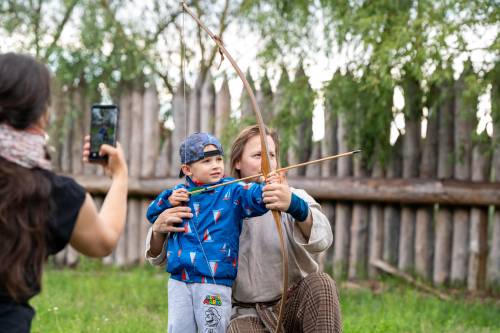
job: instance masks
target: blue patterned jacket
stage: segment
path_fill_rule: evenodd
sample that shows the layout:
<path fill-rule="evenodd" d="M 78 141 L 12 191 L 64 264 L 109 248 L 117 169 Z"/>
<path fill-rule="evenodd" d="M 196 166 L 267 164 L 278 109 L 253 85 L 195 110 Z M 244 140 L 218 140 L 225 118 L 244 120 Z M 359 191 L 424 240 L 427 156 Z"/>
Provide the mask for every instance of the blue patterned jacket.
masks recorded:
<path fill-rule="evenodd" d="M 262 200 L 262 190 L 263 184 L 238 182 L 191 196 L 188 205 L 193 213 L 193 219 L 183 219 L 184 233 L 171 233 L 167 243 L 167 271 L 171 274 L 171 278 L 188 283 L 214 283 L 228 286 L 232 286 L 237 273 L 237 268 L 239 244 L 239 236 L 241 232 L 243 219 L 262 215 L 268 211 Z M 168 199 L 174 189 L 184 188 L 191 190 L 198 186 L 187 176 L 186 183 L 178 185 L 161 193 L 150 205 L 147 212 L 147 218 L 153 224 L 159 215 L 165 210 L 172 207 Z M 233 180 L 233 178 L 223 178 L 216 184 Z M 207 184 L 200 187 L 207 187 L 215 184 Z"/>

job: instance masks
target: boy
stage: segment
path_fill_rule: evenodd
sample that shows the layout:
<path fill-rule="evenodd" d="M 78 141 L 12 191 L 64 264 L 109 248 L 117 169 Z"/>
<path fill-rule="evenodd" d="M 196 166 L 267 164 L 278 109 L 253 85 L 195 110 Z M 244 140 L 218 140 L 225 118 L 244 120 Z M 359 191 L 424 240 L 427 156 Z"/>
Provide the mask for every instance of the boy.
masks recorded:
<path fill-rule="evenodd" d="M 243 219 L 262 215 L 268 211 L 262 199 L 262 185 L 254 183 L 235 183 L 193 195 L 189 197 L 188 191 L 198 188 L 204 188 L 233 179 L 224 177 L 223 149 L 219 141 L 208 133 L 193 133 L 181 144 L 180 151 L 182 168 L 179 176 L 185 176 L 185 182 L 163 192 L 150 204 L 147 213 L 148 220 L 153 223 L 164 210 L 184 203 L 188 204 L 193 213 L 193 219 L 183 221 L 184 233 L 171 233 L 168 239 L 167 252 L 167 271 L 171 274 L 168 284 L 168 332 L 225 332 L 230 319 L 231 309 L 231 288 L 237 272 L 239 240 Z"/>

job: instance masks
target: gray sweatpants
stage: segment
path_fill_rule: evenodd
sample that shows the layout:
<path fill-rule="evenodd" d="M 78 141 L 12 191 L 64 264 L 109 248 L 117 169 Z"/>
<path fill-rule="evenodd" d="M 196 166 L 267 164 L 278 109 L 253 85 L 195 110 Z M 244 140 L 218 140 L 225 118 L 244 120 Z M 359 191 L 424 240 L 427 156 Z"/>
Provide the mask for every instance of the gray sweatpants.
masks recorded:
<path fill-rule="evenodd" d="M 168 332 L 171 333 L 225 333 L 230 320 L 231 312 L 231 288 L 223 285 L 192 283 L 186 283 L 170 278 L 168 282 Z"/>

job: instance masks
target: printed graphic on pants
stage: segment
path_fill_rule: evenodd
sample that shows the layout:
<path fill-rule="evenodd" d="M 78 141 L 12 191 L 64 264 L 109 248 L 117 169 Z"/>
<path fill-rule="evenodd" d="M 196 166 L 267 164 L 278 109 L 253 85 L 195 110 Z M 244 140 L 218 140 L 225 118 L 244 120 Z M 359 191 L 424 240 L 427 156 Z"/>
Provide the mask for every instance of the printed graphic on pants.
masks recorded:
<path fill-rule="evenodd" d="M 220 306 L 222 305 L 222 301 L 220 295 L 207 295 L 204 300 L 203 303 L 205 305 L 211 305 Z"/>
<path fill-rule="evenodd" d="M 205 312 L 205 326 L 211 328 L 218 327 L 219 323 L 220 323 L 221 317 L 216 308 L 214 307 L 209 307 Z"/>

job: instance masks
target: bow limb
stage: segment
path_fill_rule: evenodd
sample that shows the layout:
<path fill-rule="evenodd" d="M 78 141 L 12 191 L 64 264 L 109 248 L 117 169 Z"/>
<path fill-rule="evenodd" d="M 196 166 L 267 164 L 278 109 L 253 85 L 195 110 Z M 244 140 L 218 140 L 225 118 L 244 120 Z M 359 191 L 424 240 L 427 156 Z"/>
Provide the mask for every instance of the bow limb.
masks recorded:
<path fill-rule="evenodd" d="M 263 120 L 257 101 L 249 83 L 246 79 L 245 76 L 233 58 L 216 35 L 212 33 L 190 9 L 184 1 L 182 3 L 183 8 L 211 38 L 216 43 L 220 50 L 226 57 L 236 71 L 242 82 L 250 98 L 252 107 L 254 111 L 260 132 L 261 148 L 261 155 L 262 153 L 261 164 L 262 173 L 265 177 L 272 171 L 271 167 L 269 151 L 265 126 Z M 279 332 L 281 330 L 281 326 L 283 319 L 287 295 L 288 283 L 288 256 L 283 234 L 283 230 L 281 220 L 281 215 L 279 211 L 272 210 L 272 213 L 278 233 L 280 242 L 280 246 L 282 255 L 283 284 L 282 294 L 279 311 L 278 320 L 275 332 Z"/>

